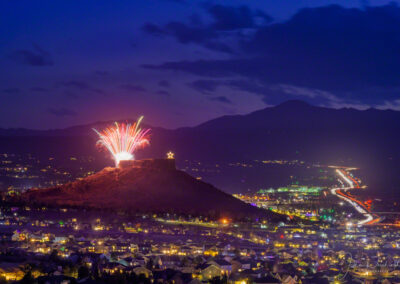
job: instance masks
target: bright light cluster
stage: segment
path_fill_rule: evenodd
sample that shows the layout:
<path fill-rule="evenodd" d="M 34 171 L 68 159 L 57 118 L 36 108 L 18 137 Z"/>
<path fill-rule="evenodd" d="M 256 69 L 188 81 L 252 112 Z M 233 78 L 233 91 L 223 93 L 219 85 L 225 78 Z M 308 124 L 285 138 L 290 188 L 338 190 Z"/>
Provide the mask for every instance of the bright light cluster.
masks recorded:
<path fill-rule="evenodd" d="M 138 149 L 143 147 L 149 144 L 149 133 L 150 129 L 141 129 L 139 126 L 143 116 L 142 116 L 133 124 L 127 123 L 121 123 L 115 122 L 115 125 L 104 129 L 105 130 L 100 131 L 93 129 L 98 135 L 99 137 L 97 144 L 103 147 L 109 151 L 112 155 L 115 161 L 115 165 L 118 166 L 119 162 L 125 160 L 134 160 L 134 152 Z"/>

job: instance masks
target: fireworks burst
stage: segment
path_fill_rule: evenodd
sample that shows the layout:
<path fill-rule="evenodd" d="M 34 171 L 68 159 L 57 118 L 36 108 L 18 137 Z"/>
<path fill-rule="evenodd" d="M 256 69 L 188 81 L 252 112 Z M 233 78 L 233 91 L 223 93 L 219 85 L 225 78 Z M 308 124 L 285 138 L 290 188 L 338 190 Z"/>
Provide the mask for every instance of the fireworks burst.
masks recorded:
<path fill-rule="evenodd" d="M 109 127 L 101 131 L 94 129 L 93 130 L 98 134 L 99 138 L 97 144 L 107 149 L 112 155 L 115 161 L 115 165 L 118 166 L 119 162 L 123 160 L 134 160 L 134 152 L 138 149 L 143 147 L 149 144 L 149 133 L 150 129 L 143 129 L 139 128 L 140 123 L 144 116 L 142 116 L 133 124 L 127 123 L 129 124 L 122 123 L 120 124 L 116 122 L 114 126 Z"/>

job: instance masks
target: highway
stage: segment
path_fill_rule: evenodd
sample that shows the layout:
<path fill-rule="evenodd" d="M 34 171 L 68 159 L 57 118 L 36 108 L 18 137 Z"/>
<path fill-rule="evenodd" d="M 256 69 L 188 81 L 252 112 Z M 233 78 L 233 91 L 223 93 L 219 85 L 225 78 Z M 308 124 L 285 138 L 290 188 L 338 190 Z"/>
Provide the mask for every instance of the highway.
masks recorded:
<path fill-rule="evenodd" d="M 346 171 L 340 169 L 336 169 L 336 173 L 339 175 L 340 179 L 344 181 L 348 186 L 343 183 L 343 187 L 339 188 L 333 188 L 331 191 L 332 194 L 336 196 L 350 204 L 358 212 L 364 215 L 365 219 L 360 220 L 357 224 L 359 226 L 367 225 L 371 225 L 379 222 L 380 220 L 379 216 L 375 214 L 370 212 L 366 206 L 360 201 L 346 193 L 347 190 L 352 189 L 359 189 L 360 187 L 357 181 L 352 178 Z"/>

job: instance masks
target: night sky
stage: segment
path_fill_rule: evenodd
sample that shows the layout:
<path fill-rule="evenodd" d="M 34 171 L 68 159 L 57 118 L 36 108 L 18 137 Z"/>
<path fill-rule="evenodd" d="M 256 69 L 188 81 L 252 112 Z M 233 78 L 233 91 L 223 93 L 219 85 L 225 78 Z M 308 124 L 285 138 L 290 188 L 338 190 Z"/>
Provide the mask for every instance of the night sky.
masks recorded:
<path fill-rule="evenodd" d="M 400 109 L 400 6 L 391 1 L 315 1 L 288 0 L 266 1 L 155 1 L 30 1 L 0 1 L 0 128 L 21 127 L 41 129 L 56 128 L 101 121 L 132 118 L 145 114 L 145 122 L 154 126 L 170 127 L 191 126 L 222 115 L 247 113 L 291 99 L 301 99 L 317 105 L 332 107 L 381 108 Z"/>

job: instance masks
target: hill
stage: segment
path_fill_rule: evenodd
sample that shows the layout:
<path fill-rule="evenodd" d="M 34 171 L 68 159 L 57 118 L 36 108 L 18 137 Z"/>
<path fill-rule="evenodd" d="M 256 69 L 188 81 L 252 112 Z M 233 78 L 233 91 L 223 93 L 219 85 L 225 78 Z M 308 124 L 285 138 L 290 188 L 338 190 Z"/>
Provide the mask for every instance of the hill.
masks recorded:
<path fill-rule="evenodd" d="M 233 115 L 220 117 L 194 127 L 188 127 L 171 130 L 153 127 L 151 145 L 138 153 L 138 158 L 163 157 L 167 151 L 171 150 L 176 153 L 178 160 L 194 160 L 208 162 L 233 162 L 251 160 L 286 159 L 294 159 L 312 162 L 360 167 L 366 171 L 366 183 L 382 191 L 397 192 L 400 181 L 398 170 L 400 159 L 400 111 L 370 109 L 360 110 L 349 108 L 335 109 L 313 106 L 301 101 L 289 101 L 279 105 L 267 108 L 244 115 Z M 0 147 L 3 153 L 29 153 L 39 158 L 81 156 L 94 156 L 99 163 L 98 169 L 112 162 L 104 159 L 104 153 L 99 153 L 94 146 L 97 138 L 91 129 L 92 125 L 83 125 L 60 130 L 36 131 L 4 129 L 0 131 Z"/>
<path fill-rule="evenodd" d="M 174 169 L 162 167 L 140 167 L 128 166 L 123 168 L 106 168 L 99 172 L 88 177 L 61 186 L 45 189 L 32 189 L 23 195 L 23 200 L 30 203 L 51 205 L 122 210 L 132 212 L 156 212 L 193 214 L 217 217 L 243 218 L 247 217 L 256 218 L 267 218 L 279 220 L 284 219 L 280 215 L 251 206 L 219 190 L 212 185 L 196 179 L 184 172 Z"/>

